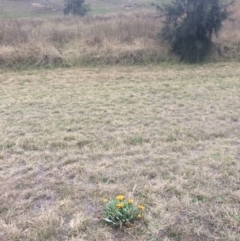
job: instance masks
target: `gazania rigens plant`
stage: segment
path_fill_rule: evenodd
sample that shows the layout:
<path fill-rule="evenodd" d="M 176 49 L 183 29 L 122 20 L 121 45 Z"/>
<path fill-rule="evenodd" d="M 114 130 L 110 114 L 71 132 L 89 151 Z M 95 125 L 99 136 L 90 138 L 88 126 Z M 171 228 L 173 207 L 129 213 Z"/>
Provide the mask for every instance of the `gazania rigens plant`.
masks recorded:
<path fill-rule="evenodd" d="M 119 195 L 115 198 L 108 201 L 105 201 L 109 199 L 104 198 L 103 201 L 105 204 L 103 218 L 103 220 L 109 224 L 116 226 L 121 226 L 128 223 L 134 222 L 134 220 L 142 218 L 143 214 L 144 206 L 142 205 L 137 205 L 135 204 L 133 199 L 125 199 L 124 195 Z"/>

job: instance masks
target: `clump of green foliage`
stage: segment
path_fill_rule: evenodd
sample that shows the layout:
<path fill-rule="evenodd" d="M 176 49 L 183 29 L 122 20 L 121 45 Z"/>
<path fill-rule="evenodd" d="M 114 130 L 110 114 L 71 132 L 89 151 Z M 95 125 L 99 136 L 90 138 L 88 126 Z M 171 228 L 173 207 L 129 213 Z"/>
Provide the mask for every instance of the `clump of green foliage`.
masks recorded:
<path fill-rule="evenodd" d="M 137 219 L 141 219 L 143 215 L 144 206 L 142 205 L 137 205 L 135 204 L 133 199 L 131 199 L 125 200 L 124 196 L 122 195 L 118 195 L 115 199 L 109 200 L 108 199 L 104 199 L 105 205 L 103 217 L 103 220 L 109 224 L 115 226 L 119 226 L 126 225 L 133 222 L 133 221 Z"/>
<path fill-rule="evenodd" d="M 77 16 L 82 16 L 86 15 L 89 10 L 90 12 L 90 6 L 85 4 L 84 5 L 85 0 L 64 0 L 64 11 L 63 9 L 64 15 L 67 15 L 71 14 Z"/>
<path fill-rule="evenodd" d="M 213 34 L 217 35 L 221 28 L 223 21 L 229 18 L 230 13 L 228 10 L 228 6 L 233 3 L 219 0 L 173 0 L 171 4 L 163 5 L 163 7 L 158 7 L 164 17 L 164 26 L 160 34 L 162 39 L 170 43 L 172 52 L 173 52 L 180 56 L 181 60 L 192 63 L 201 62 L 207 55 L 211 47 L 212 41 L 211 41 Z"/>

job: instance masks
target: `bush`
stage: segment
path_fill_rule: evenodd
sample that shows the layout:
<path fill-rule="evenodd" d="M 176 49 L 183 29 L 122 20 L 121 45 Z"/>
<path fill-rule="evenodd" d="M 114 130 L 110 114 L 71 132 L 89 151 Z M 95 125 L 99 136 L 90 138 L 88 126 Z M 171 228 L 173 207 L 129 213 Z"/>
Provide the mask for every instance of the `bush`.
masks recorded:
<path fill-rule="evenodd" d="M 89 5 L 84 4 L 84 1 L 86 0 L 65 0 L 64 10 L 64 14 L 67 15 L 71 14 L 74 15 L 84 16 L 90 9 Z"/>
<path fill-rule="evenodd" d="M 233 3 L 224 3 L 220 0 L 173 0 L 172 4 L 164 5 L 163 8 L 159 8 L 162 12 L 165 18 L 164 22 L 164 26 L 160 34 L 163 39 L 164 40 L 169 42 L 171 46 L 171 50 L 175 53 L 180 56 L 181 60 L 193 63 L 198 62 L 203 60 L 209 52 L 212 43 L 211 39 L 213 34 L 217 35 L 221 28 L 224 20 L 228 19 L 229 15 L 228 6 Z"/>

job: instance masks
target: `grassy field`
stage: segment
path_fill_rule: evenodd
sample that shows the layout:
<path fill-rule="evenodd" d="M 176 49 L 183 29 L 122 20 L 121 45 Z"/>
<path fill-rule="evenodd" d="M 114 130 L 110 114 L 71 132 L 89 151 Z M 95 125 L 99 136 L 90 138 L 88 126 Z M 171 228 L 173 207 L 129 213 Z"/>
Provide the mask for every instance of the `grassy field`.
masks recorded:
<path fill-rule="evenodd" d="M 240 241 L 240 235 L 240 45 L 239 38 L 240 1 L 232 7 L 234 21 L 225 23 L 219 37 L 213 39 L 214 45 L 207 65 L 189 66 L 177 63 L 177 58 L 170 54 L 169 44 L 160 42 L 156 37 L 162 26 L 149 0 L 132 1 L 133 8 L 126 7 L 128 1 L 85 0 L 91 7 L 90 16 L 79 18 L 62 16 L 63 1 L 51 0 L 49 7 L 43 0 L 1 0 L 0 6 L 0 124 L 0 241 L 181 241 Z M 134 199 L 146 207 L 144 218 L 130 226 L 114 230 L 102 221 L 104 198 L 114 198 L 118 193 Z"/>
<path fill-rule="evenodd" d="M 46 240 L 97 241 L 104 240 L 181 241 L 240 241 L 240 94 L 240 63 L 219 63 L 197 66 L 175 65 L 165 65 L 142 67 L 75 68 L 48 70 L 9 71 L 0 73 L 0 241 L 42 241 Z M 120 230 L 112 229 L 101 221 L 103 206 L 102 199 L 106 197 L 111 198 L 120 193 L 135 199 L 146 207 L 144 219 L 130 227 Z"/>
<path fill-rule="evenodd" d="M 44 0 L 0 0 L 0 18 L 44 18 L 52 16 L 53 17 L 62 16 L 63 14 L 64 0 L 49 0 L 49 4 Z M 100 15 L 122 13 L 129 13 L 141 10 L 152 10 L 155 8 L 150 5 L 154 2 L 162 4 L 167 2 L 170 0 L 158 0 L 160 1 L 155 0 L 149 1 L 151 0 L 141 0 L 137 1 L 131 0 L 132 7 L 128 8 L 128 0 L 121 0 L 117 1 L 113 0 L 85 0 L 85 4 L 90 4 L 91 8 L 90 15 L 96 15 L 96 14 Z"/>

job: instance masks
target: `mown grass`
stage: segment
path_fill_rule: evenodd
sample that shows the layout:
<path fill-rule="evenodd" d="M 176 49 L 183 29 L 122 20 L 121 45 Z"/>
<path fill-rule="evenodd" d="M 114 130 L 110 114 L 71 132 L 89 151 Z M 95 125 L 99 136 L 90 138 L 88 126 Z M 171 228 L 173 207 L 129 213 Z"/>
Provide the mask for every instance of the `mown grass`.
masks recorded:
<path fill-rule="evenodd" d="M 240 185 L 240 63 L 219 63 L 197 66 L 175 65 L 162 65 L 151 67 L 121 67 L 42 70 L 1 72 L 0 77 L 0 207 L 0 241 L 19 240 L 57 240 L 85 241 L 104 240 L 170 240 L 235 241 L 240 240 L 240 221 L 239 217 Z M 146 206 L 145 219 L 128 228 L 116 230 L 105 225 L 101 220 L 103 207 L 102 198 L 111 198 L 118 194 L 123 194 L 136 199 Z"/>

